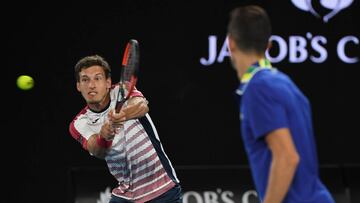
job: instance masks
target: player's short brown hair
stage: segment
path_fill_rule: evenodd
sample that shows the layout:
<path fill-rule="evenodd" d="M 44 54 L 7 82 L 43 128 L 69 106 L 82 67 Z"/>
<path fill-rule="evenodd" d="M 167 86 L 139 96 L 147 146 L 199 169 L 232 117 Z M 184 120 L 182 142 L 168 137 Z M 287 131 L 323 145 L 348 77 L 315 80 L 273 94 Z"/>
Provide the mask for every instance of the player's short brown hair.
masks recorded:
<path fill-rule="evenodd" d="M 79 60 L 75 66 L 75 77 L 78 82 L 80 81 L 80 78 L 79 73 L 80 73 L 82 69 L 84 69 L 88 68 L 92 66 L 98 66 L 102 67 L 105 73 L 106 78 L 112 77 L 111 76 L 111 69 L 107 61 L 102 57 L 98 55 L 90 55 L 92 56 L 87 56 Z"/>

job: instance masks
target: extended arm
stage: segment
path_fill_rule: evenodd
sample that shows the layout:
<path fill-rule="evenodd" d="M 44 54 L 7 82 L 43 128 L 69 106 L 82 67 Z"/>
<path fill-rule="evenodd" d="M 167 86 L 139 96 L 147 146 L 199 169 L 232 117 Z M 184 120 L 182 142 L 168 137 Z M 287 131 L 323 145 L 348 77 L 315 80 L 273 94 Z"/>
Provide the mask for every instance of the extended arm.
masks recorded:
<path fill-rule="evenodd" d="M 264 203 L 281 203 L 285 197 L 291 184 L 293 178 L 300 159 L 292 139 L 290 131 L 286 128 L 282 128 L 271 132 L 265 137 L 268 147 L 270 148 L 272 155 L 272 159 L 268 182 L 266 193 L 264 199 Z"/>

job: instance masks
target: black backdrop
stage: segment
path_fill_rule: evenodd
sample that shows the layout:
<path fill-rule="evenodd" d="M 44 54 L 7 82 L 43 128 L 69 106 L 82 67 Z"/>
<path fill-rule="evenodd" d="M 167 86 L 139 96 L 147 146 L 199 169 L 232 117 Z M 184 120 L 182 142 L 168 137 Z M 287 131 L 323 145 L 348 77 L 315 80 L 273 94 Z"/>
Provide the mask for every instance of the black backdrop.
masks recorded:
<path fill-rule="evenodd" d="M 150 113 L 157 127 L 165 149 L 175 166 L 246 165 L 247 161 L 240 135 L 237 104 L 234 97 L 234 91 L 238 84 L 235 73 L 231 67 L 228 57 L 207 66 L 200 64 L 200 58 L 208 58 L 209 36 L 217 37 L 217 53 L 221 53 L 225 37 L 229 11 L 236 6 L 255 3 L 267 9 L 273 24 L 273 34 L 282 38 L 290 49 L 290 36 L 306 39 L 308 56 L 304 61 L 296 63 L 290 62 L 289 55 L 273 65 L 290 75 L 312 102 L 313 118 L 320 164 L 334 164 L 339 165 L 360 164 L 360 155 L 358 125 L 359 101 L 359 62 L 349 64 L 340 60 L 336 51 L 338 43 L 344 36 L 352 36 L 359 40 L 360 32 L 358 23 L 360 12 L 359 2 L 355 1 L 348 7 L 343 9 L 327 22 L 309 12 L 298 9 L 291 1 L 215 1 L 191 2 L 154 0 L 150 1 L 121 1 L 111 5 L 103 3 L 77 5 L 70 3 L 31 3 L 20 5 L 13 4 L 3 7 L 2 17 L 3 51 L 5 77 L 1 80 L 4 93 L 2 97 L 4 113 L 1 119 L 3 127 L 3 167 L 5 176 L 11 175 L 6 196 L 13 200 L 38 199 L 49 200 L 57 195 L 54 201 L 65 202 L 68 188 L 67 173 L 69 168 L 76 167 L 105 166 L 103 162 L 89 156 L 68 134 L 68 123 L 85 104 L 75 87 L 73 68 L 78 59 L 89 54 L 100 54 L 108 60 L 113 69 L 113 82 L 117 82 L 123 49 L 128 38 L 136 38 L 141 44 L 141 73 L 138 87 L 149 100 Z M 31 75 L 35 80 L 35 87 L 29 91 L 21 91 L 15 86 L 16 77 L 22 74 Z M 326 38 L 326 43 L 320 42 L 328 57 L 321 63 L 314 63 L 310 56 L 317 57 L 321 55 L 310 43 L 315 36 Z M 345 54 L 350 57 L 360 57 L 359 42 L 348 41 Z M 331 12 L 314 1 L 313 7 L 322 17 Z M 270 56 L 276 56 L 281 50 L 276 42 Z"/>

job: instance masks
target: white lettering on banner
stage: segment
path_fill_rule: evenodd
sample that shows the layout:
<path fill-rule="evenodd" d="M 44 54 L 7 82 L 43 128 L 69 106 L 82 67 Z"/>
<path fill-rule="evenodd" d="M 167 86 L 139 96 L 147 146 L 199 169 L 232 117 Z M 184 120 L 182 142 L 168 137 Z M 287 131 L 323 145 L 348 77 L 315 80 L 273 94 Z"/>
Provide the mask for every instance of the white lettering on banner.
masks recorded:
<path fill-rule="evenodd" d="M 189 192 L 185 192 L 183 195 L 183 203 L 187 203 L 191 201 L 188 200 L 192 197 L 195 198 L 195 202 L 198 203 L 203 203 L 203 201 L 202 197 L 198 192 L 192 191 L 187 191 Z"/>
<path fill-rule="evenodd" d="M 266 57 L 273 63 L 278 63 L 284 61 L 288 56 L 288 63 L 302 63 L 308 60 L 314 63 L 325 63 L 328 57 L 328 51 L 326 47 L 328 41 L 326 37 L 321 35 L 317 35 L 313 36 L 309 31 L 306 36 L 294 35 L 290 35 L 288 38 L 288 42 L 282 37 L 278 35 L 272 35 L 269 40 L 271 41 L 273 45 L 278 47 L 278 52 L 277 54 L 266 52 Z M 202 57 L 200 59 L 200 63 L 205 66 L 209 66 L 215 63 L 222 63 L 226 57 L 231 56 L 228 47 L 227 38 L 225 39 L 218 54 L 217 52 L 218 37 L 214 35 L 208 36 L 208 58 Z M 357 63 L 359 62 L 359 57 L 358 55 L 359 51 L 355 51 L 352 53 L 345 52 L 349 47 L 356 45 L 355 49 L 359 47 L 359 38 L 352 35 L 342 37 L 338 42 L 336 52 L 338 57 L 342 62 L 350 64 Z M 353 53 L 358 53 L 355 57 Z"/>
<path fill-rule="evenodd" d="M 104 192 L 101 191 L 99 195 L 99 199 L 96 200 L 97 203 L 108 203 L 110 201 L 111 197 L 111 189 L 108 185 L 108 188 L 107 186 Z"/>
<path fill-rule="evenodd" d="M 266 52 L 266 56 L 272 63 L 276 63 L 280 62 L 286 57 L 288 50 L 287 45 L 285 40 L 279 36 L 274 35 L 270 37 L 270 41 L 278 43 L 279 47 L 279 53 L 277 57 L 270 56 L 268 52 Z"/>
<path fill-rule="evenodd" d="M 325 37 L 321 36 L 315 36 L 311 41 L 311 46 L 318 54 L 319 52 L 319 57 L 316 57 L 311 55 L 310 57 L 311 61 L 315 62 L 316 63 L 320 63 L 324 62 L 327 58 L 328 54 L 327 55 L 327 51 L 322 45 L 321 47 L 320 41 L 323 45 L 327 43 L 327 39 Z M 310 34 L 309 32 L 308 35 Z"/>
<path fill-rule="evenodd" d="M 248 190 L 250 191 L 247 191 L 243 194 L 242 199 L 242 203 L 249 203 L 249 200 L 251 195 L 257 198 L 258 197 L 257 192 L 253 190 Z"/>
<path fill-rule="evenodd" d="M 345 45 L 350 41 L 351 41 L 358 45 L 359 43 L 359 39 L 354 36 L 345 36 L 347 37 L 343 37 L 339 42 L 337 46 L 337 50 L 339 58 L 343 61 L 347 63 L 355 63 L 359 61 L 359 58 L 357 57 L 351 57 L 353 58 L 348 57 L 345 53 Z"/>
<path fill-rule="evenodd" d="M 204 202 L 209 203 L 217 203 L 219 202 L 217 193 L 213 191 L 205 191 L 203 194 L 204 198 Z"/>
<path fill-rule="evenodd" d="M 202 192 L 198 191 L 190 191 L 184 192 L 183 197 L 183 203 L 233 203 L 238 202 L 240 201 L 235 201 L 234 194 L 232 191 L 228 191 L 228 190 L 223 191 L 219 188 L 215 190 L 217 191 L 206 191 Z M 244 192 L 244 193 L 241 198 L 241 203 L 249 203 L 250 201 L 251 196 L 253 196 L 257 199 L 257 194 L 255 190 L 251 190 Z"/>
<path fill-rule="evenodd" d="M 215 62 L 217 51 L 217 36 L 210 35 L 208 38 L 208 43 L 209 41 L 208 51 L 209 55 L 208 56 L 208 60 L 202 57 L 200 60 L 200 62 L 201 64 L 206 66 L 211 65 Z"/>
<path fill-rule="evenodd" d="M 258 196 L 256 191 L 254 190 L 249 190 L 244 192 L 241 196 L 239 200 L 235 200 L 235 193 L 229 190 L 224 190 L 224 191 L 220 188 L 218 188 L 214 191 L 188 191 L 184 192 L 183 197 L 183 203 L 249 203 L 258 200 Z M 99 198 L 95 201 L 98 203 L 106 203 L 110 201 L 111 197 L 111 189 L 109 186 L 104 190 L 99 193 Z"/>
<path fill-rule="evenodd" d="M 219 53 L 219 55 L 217 59 L 218 62 L 221 63 L 223 62 L 225 57 L 230 57 L 230 52 L 228 48 L 228 38 L 226 38 L 221 49 Z"/>
<path fill-rule="evenodd" d="M 230 199 L 234 197 L 234 193 L 230 191 L 225 191 L 221 193 L 221 199 L 222 199 L 224 203 L 232 203 L 233 201 L 234 200 Z"/>
<path fill-rule="evenodd" d="M 289 39 L 289 61 L 292 63 L 298 63 L 302 62 L 306 60 L 308 56 L 308 53 L 306 49 L 307 42 L 305 41 L 307 40 L 300 36 L 290 36 Z"/>
<path fill-rule="evenodd" d="M 229 53 L 227 42 L 227 38 L 226 38 L 218 55 L 218 57 L 216 57 L 217 55 L 217 36 L 211 35 L 208 38 L 209 45 L 208 48 L 208 59 L 203 58 L 205 57 L 200 58 L 200 63 L 205 66 L 207 66 L 212 65 L 215 61 L 215 59 L 218 63 L 222 63 L 225 57 L 229 57 L 230 55 L 230 51 Z"/>
<path fill-rule="evenodd" d="M 278 44 L 279 50 L 279 54 L 275 57 L 270 55 L 269 52 L 266 52 L 266 56 L 268 57 L 271 62 L 275 63 L 280 62 L 285 59 L 285 58 L 289 50 L 289 63 L 301 63 L 306 61 L 309 57 L 312 62 L 317 63 L 321 63 L 326 60 L 328 55 L 326 50 L 323 45 L 327 44 L 327 39 L 323 36 L 312 36 L 312 34 L 308 32 L 305 37 L 296 35 L 297 36 L 289 36 L 289 47 L 286 42 L 282 37 L 276 35 L 270 36 L 270 40 L 274 44 Z M 316 57 L 312 55 L 308 56 L 308 50 L 311 49 L 306 46 L 308 45 L 307 40 L 311 41 L 310 42 L 310 47 L 320 56 Z"/>

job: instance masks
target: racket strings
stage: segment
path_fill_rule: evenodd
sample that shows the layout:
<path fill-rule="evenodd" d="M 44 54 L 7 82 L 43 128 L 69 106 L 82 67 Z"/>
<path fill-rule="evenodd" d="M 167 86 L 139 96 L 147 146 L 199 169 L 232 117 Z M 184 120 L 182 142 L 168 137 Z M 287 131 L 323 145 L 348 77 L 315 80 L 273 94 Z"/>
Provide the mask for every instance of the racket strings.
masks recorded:
<path fill-rule="evenodd" d="M 128 98 L 132 90 L 134 85 L 136 82 L 136 78 L 135 74 L 137 65 L 138 56 L 136 52 L 137 51 L 135 46 L 133 45 L 129 45 L 126 50 L 126 55 L 123 66 L 122 73 L 121 85 L 124 92 L 123 98 Z"/>
<path fill-rule="evenodd" d="M 124 65 L 124 70 L 123 74 L 124 81 L 130 82 L 133 75 L 135 71 L 136 61 L 137 60 L 134 52 L 136 51 L 132 49 L 130 50 L 129 50 L 125 66 Z"/>

